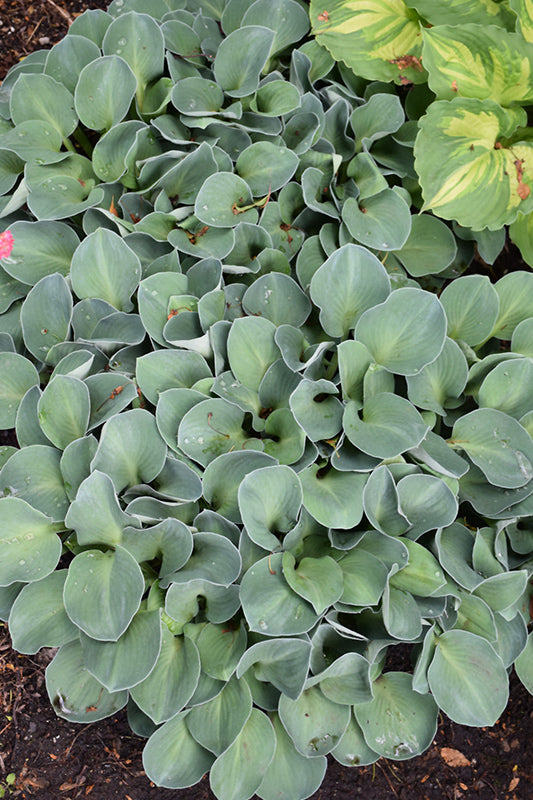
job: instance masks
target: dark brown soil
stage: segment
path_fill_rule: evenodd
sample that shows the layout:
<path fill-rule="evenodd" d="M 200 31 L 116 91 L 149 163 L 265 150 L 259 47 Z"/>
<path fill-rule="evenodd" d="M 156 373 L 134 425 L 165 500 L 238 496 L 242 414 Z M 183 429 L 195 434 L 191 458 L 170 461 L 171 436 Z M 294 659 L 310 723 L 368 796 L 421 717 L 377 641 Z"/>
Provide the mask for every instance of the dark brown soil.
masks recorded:
<path fill-rule="evenodd" d="M 206 777 L 199 785 L 186 790 L 172 791 L 158 788 L 150 784 L 142 768 L 143 740 L 133 734 L 128 726 L 125 713 L 87 726 L 71 724 L 56 717 L 49 703 L 44 685 L 44 670 L 51 654 L 44 652 L 32 657 L 20 656 L 11 649 L 7 627 L 0 623 L 0 797 L 42 800 L 77 800 L 88 797 L 92 800 L 215 800 Z M 522 800 L 533 798 L 533 764 L 530 751 L 533 740 L 533 705 L 531 697 L 513 674 L 511 681 L 511 698 L 508 708 L 493 728 L 475 729 L 456 725 L 442 717 L 432 748 L 417 759 L 401 762 L 381 760 L 371 767 L 347 769 L 332 760 L 324 783 L 310 800 L 347 800 L 360 797 L 367 800 Z M 50 46 L 63 37 L 75 16 L 88 8 L 107 8 L 107 0 L 78 1 L 74 0 L 0 0 L 0 80 L 10 66 L 35 49 Z M 495 268 L 500 274 L 524 266 L 512 248 L 500 258 Z M 9 434 L 0 431 L 0 444 L 7 443 Z M 390 665 L 392 669 L 402 669 L 401 661 Z"/>

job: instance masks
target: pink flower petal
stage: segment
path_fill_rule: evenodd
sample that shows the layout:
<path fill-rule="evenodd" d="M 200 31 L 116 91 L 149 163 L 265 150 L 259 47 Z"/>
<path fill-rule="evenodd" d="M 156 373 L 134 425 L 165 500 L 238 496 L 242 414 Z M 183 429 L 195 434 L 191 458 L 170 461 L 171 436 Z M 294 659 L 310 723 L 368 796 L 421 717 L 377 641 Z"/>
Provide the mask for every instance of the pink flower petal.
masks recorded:
<path fill-rule="evenodd" d="M 11 232 L 7 230 L 0 234 L 0 259 L 6 258 L 11 254 L 14 244 L 14 239 Z"/>

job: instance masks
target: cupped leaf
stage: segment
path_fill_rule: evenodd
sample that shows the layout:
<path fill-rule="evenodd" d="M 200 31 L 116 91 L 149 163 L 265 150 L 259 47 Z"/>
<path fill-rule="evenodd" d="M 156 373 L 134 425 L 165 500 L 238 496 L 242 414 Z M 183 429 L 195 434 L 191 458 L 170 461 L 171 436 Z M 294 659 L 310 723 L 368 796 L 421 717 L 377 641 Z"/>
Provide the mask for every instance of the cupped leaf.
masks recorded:
<path fill-rule="evenodd" d="M 335 251 L 315 273 L 310 284 L 310 293 L 312 300 L 321 308 L 320 321 L 326 333 L 331 336 L 346 338 L 366 310 L 385 301 L 390 292 L 390 281 L 385 269 L 378 259 L 365 248 L 352 244 L 347 244 Z"/>
<path fill-rule="evenodd" d="M 257 470 L 245 476 L 238 490 L 238 501 L 242 519 L 250 538 L 260 546 L 268 550 L 276 550 L 280 545 L 280 538 L 296 525 L 302 502 L 302 488 L 297 474 L 287 466 L 280 465 Z"/>
<path fill-rule="evenodd" d="M 519 420 L 531 410 L 531 398 L 533 391 L 533 362 L 528 358 L 512 360 L 496 365 L 487 376 L 480 387 L 478 395 L 478 403 L 480 407 L 495 408 Z"/>
<path fill-rule="evenodd" d="M 324 556 L 319 558 L 305 557 L 296 565 L 296 560 L 292 553 L 284 552 L 282 562 L 283 574 L 289 585 L 296 593 L 312 604 L 315 611 L 319 615 L 323 613 L 340 598 L 343 592 L 343 573 L 336 561 L 329 556 Z"/>
<path fill-rule="evenodd" d="M 227 95 L 237 98 L 244 97 L 255 92 L 258 86 L 260 74 L 268 58 L 275 39 L 275 31 L 260 25 L 247 25 L 232 32 L 221 43 L 218 49 L 213 68 L 216 81 Z"/>
<path fill-rule="evenodd" d="M 267 636 L 293 636 L 307 631 L 316 623 L 317 618 L 310 604 L 304 600 L 290 588 L 283 576 L 281 554 L 275 554 L 257 561 L 243 576 L 241 584 L 241 602 L 250 630 L 255 631 Z"/>
<path fill-rule="evenodd" d="M 325 756 L 305 757 L 295 747 L 292 740 L 280 721 L 278 714 L 273 714 L 271 718 L 276 737 L 276 747 L 273 759 L 267 768 L 262 782 L 256 793 L 263 800 L 303 800 L 315 792 L 321 784 L 327 764 Z"/>
<path fill-rule="evenodd" d="M 506 141 L 514 132 L 517 126 L 525 124 L 525 119 L 512 110 L 505 110 L 491 99 L 457 98 L 450 101 L 438 101 L 431 104 L 426 114 L 419 122 L 419 130 L 414 149 L 416 170 L 418 174 L 424 199 L 424 209 L 429 209 L 445 219 L 456 219 L 461 225 L 478 230 L 486 228 L 496 230 L 515 221 L 519 212 L 526 215 L 533 207 L 533 197 L 530 184 L 533 177 L 533 145 L 527 141 L 518 141 L 507 147 Z"/>
<path fill-rule="evenodd" d="M 111 478 L 96 468 L 80 485 L 74 501 L 68 510 L 64 523 L 70 528 L 76 531 L 77 540 L 80 545 L 89 545 L 99 543 L 111 546 L 121 543 L 123 530 L 127 526 L 132 524 L 132 518 L 121 510 Z"/>
<path fill-rule="evenodd" d="M 406 244 L 411 231 L 411 217 L 408 205 L 402 197 L 392 189 L 386 188 L 380 192 L 365 199 L 357 201 L 353 198 L 348 198 L 345 202 L 342 212 L 342 219 L 349 232 L 357 242 L 376 250 L 398 250 Z"/>
<path fill-rule="evenodd" d="M 449 283 L 439 297 L 446 313 L 448 334 L 450 338 L 463 341 L 472 347 L 481 344 L 491 335 L 498 317 L 500 304 L 497 292 L 487 276 L 479 275 L 470 275 L 457 278 Z"/>
<path fill-rule="evenodd" d="M 194 209 L 195 216 L 205 225 L 217 228 L 229 228 L 234 227 L 240 222 L 256 223 L 258 214 L 254 203 L 250 187 L 242 178 L 230 172 L 219 172 L 208 177 L 205 181 L 197 195 Z"/>
<path fill-rule="evenodd" d="M 121 15 L 107 28 L 102 44 L 104 56 L 119 56 L 128 64 L 136 79 L 142 107 L 142 98 L 146 85 L 158 78 L 163 74 L 164 60 L 164 38 L 159 25 L 152 17 L 145 13 L 136 13 L 132 11 Z"/>
<path fill-rule="evenodd" d="M 283 639 L 270 639 L 254 644 L 246 650 L 239 662 L 236 672 L 237 679 L 242 677 L 251 669 L 258 680 L 271 683 L 285 695 L 295 700 L 302 692 L 308 673 L 311 647 L 309 643 L 301 639 L 281 638 Z"/>
<path fill-rule="evenodd" d="M 190 732 L 201 745 L 218 755 L 225 751 L 236 739 L 250 715 L 252 710 L 252 697 L 246 682 L 238 680 L 233 676 L 217 695 L 206 703 L 198 705 L 191 711 L 187 719 L 187 726 Z"/>
<path fill-rule="evenodd" d="M 292 700 L 284 695 L 280 697 L 278 712 L 282 723 L 298 751 L 308 758 L 329 753 L 338 743 L 348 726 L 350 717 L 350 710 L 349 706 L 336 703 L 327 698 L 316 685 L 305 689 L 298 699 Z"/>
<path fill-rule="evenodd" d="M 78 124 L 78 117 L 74 109 L 74 100 L 69 90 L 49 75 L 41 74 L 20 74 L 11 91 L 10 106 L 11 119 L 15 125 L 32 120 L 40 120 L 51 123 L 59 132 L 62 138 L 68 137 L 76 128 Z"/>
<path fill-rule="evenodd" d="M 14 427 L 17 413 L 21 400 L 29 389 L 39 385 L 39 375 L 33 363 L 20 354 L 12 352 L 0 352 L 0 428 L 9 429 Z"/>
<path fill-rule="evenodd" d="M 44 72 L 66 87 L 70 93 L 74 93 L 79 74 L 86 65 L 101 55 L 99 47 L 85 36 L 70 33 L 53 46 L 47 56 Z"/>
<path fill-rule="evenodd" d="M 427 214 L 412 216 L 409 237 L 395 255 L 410 275 L 416 278 L 421 276 L 440 273 L 454 261 L 457 253 L 457 246 L 452 232 L 441 220 Z"/>
<path fill-rule="evenodd" d="M 0 545 L 4 554 L 0 565 L 0 586 L 8 586 L 17 582 L 28 583 L 41 580 L 54 570 L 60 558 L 62 546 L 61 540 L 55 533 L 59 526 L 51 521 L 49 517 L 31 506 L 22 499 L 15 497 L 2 497 L 0 502 L 4 531 L 0 537 Z"/>
<path fill-rule="evenodd" d="M 334 383 L 325 379 L 314 381 L 303 379 L 291 394 L 289 400 L 290 409 L 297 423 L 312 441 L 333 439 L 341 430 L 342 422 L 343 407 L 337 395 L 337 388 Z"/>
<path fill-rule="evenodd" d="M 26 585 L 18 595 L 12 607 L 9 617 L 9 628 L 14 647 L 21 653 L 32 654 L 36 653 L 43 647 L 59 647 L 76 639 L 79 633 L 65 612 L 63 601 L 63 589 L 67 570 L 59 570 L 36 582 Z"/>
<path fill-rule="evenodd" d="M 481 408 L 459 417 L 453 428 L 451 443 L 454 448 L 463 450 L 482 471 L 490 483 L 498 487 L 513 489 L 526 485 L 533 477 L 533 441 L 528 433 L 518 421 L 501 411 L 490 408 Z"/>
<path fill-rule="evenodd" d="M 446 335 L 446 318 L 443 307 L 434 295 L 417 288 L 405 287 L 393 291 L 385 301 L 367 310 L 360 318 L 355 331 L 355 338 L 364 344 L 377 362 L 391 372 L 401 375 L 415 375 L 425 366 L 435 360 L 444 346 Z"/>
<path fill-rule="evenodd" d="M 360 522 L 363 513 L 362 498 L 363 489 L 368 476 L 360 473 L 343 472 L 330 468 L 321 469 L 319 464 L 315 463 L 303 470 L 299 475 L 303 490 L 303 504 L 313 518 L 326 527 L 342 529 L 349 529 L 356 526 Z"/>
<path fill-rule="evenodd" d="M 243 429 L 244 413 L 236 406 L 220 398 L 214 398 L 197 403 L 183 416 L 178 429 L 178 446 L 182 452 L 205 467 L 218 456 L 235 449 L 244 449 L 249 436 Z"/>
<path fill-rule="evenodd" d="M 487 640 L 470 632 L 459 630 L 450 630 L 438 637 L 436 651 L 428 670 L 428 678 L 431 691 L 441 709 L 456 723 L 474 726 L 493 725 L 506 706 L 509 692 L 507 672 L 501 660 Z"/>
<path fill-rule="evenodd" d="M 282 356 L 274 338 L 276 327 L 269 319 L 250 316 L 236 319 L 232 324 L 227 341 L 227 354 L 231 369 L 236 378 L 245 386 L 257 392 L 268 368 Z"/>
<path fill-rule="evenodd" d="M 141 277 L 141 265 L 137 256 L 117 234 L 104 228 L 103 227 L 86 237 L 73 256 L 71 267 L 71 278 L 73 290 L 80 299 L 94 297 L 102 299 L 121 311 L 130 311 L 133 307 L 130 298 L 137 287 Z"/>
<path fill-rule="evenodd" d="M 32 222 L 20 220 L 13 223 L 10 228 L 14 241 L 14 246 L 9 258 L 3 260 L 2 267 L 12 276 L 23 283 L 34 285 L 43 277 L 56 273 L 66 276 L 69 272 L 72 257 L 79 243 L 79 238 L 73 229 L 65 223 L 48 221 L 44 222 Z"/>
<path fill-rule="evenodd" d="M 189 732 L 186 720 L 187 712 L 178 714 L 168 721 L 151 736 L 143 752 L 143 765 L 148 777 L 160 786 L 176 789 L 188 787 L 196 784 L 211 767 L 215 759 L 214 755 L 201 746 L 197 742 Z"/>
<path fill-rule="evenodd" d="M 418 447 L 428 431 L 428 426 L 416 408 L 406 398 L 387 392 L 371 396 L 363 407 L 362 418 L 359 414 L 358 404 L 351 400 L 346 406 L 343 418 L 343 427 L 347 437 L 353 445 L 367 454 L 380 458 L 394 458 L 407 450 Z"/>
<path fill-rule="evenodd" d="M 146 678 L 131 689 L 131 695 L 135 702 L 150 719 L 158 725 L 169 719 L 182 710 L 195 691 L 200 675 L 200 658 L 194 642 L 187 636 L 175 636 L 165 623 L 161 623 L 161 646 L 155 666 Z"/>
<path fill-rule="evenodd" d="M 372 471 L 365 485 L 363 495 L 363 503 L 364 511 L 370 523 L 378 530 L 388 535 L 397 536 L 407 531 L 411 523 L 400 505 L 400 500 L 393 477 L 386 465 L 381 465 Z"/>
<path fill-rule="evenodd" d="M 259 197 L 267 195 L 272 191 L 277 191 L 288 183 L 294 174 L 299 164 L 299 159 L 293 151 L 283 147 L 279 147 L 269 142 L 256 142 L 244 150 L 239 156 L 236 163 L 236 170 L 239 175 L 248 185 L 254 197 Z"/>
<path fill-rule="evenodd" d="M 506 341 L 511 340 L 515 327 L 521 322 L 531 316 L 533 297 L 533 273 L 524 271 L 515 271 L 506 275 L 494 284 L 499 300 L 499 309 L 498 316 L 491 335 Z"/>
<path fill-rule="evenodd" d="M 91 62 L 81 71 L 75 92 L 75 105 L 76 111 L 82 123 L 92 130 L 101 131 L 107 131 L 115 124 L 121 121 L 126 115 L 136 92 L 138 84 L 135 75 L 126 61 L 118 55 L 106 55 Z"/>
<path fill-rule="evenodd" d="M 84 382 L 74 377 L 58 374 L 49 382 L 38 401 L 39 424 L 47 437 L 58 449 L 63 450 L 73 441 L 83 436 L 86 432 L 90 414 L 90 401 L 89 392 Z"/>
<path fill-rule="evenodd" d="M 354 714 L 363 732 L 366 742 L 373 750 L 381 755 L 394 760 L 404 760 L 422 753 L 430 744 L 437 730 L 438 707 L 432 695 L 418 693 L 412 689 L 412 676 L 402 672 L 389 672 L 381 675 L 371 686 L 375 697 L 369 702 L 358 704 L 354 707 Z"/>
<path fill-rule="evenodd" d="M 260 785 L 267 769 L 274 755 L 276 744 L 276 736 L 272 725 L 268 717 L 256 707 L 251 713 L 239 734 L 232 744 L 215 760 L 210 772 L 210 785 L 219 800 L 248 800 Z"/>
<path fill-rule="evenodd" d="M 409 400 L 415 405 L 420 408 L 433 411 L 438 414 L 445 416 L 447 407 L 455 408 L 459 405 L 461 395 L 466 385 L 468 376 L 468 365 L 462 350 L 453 339 L 447 338 L 441 352 L 434 361 L 427 365 L 416 375 L 407 377 L 408 393 Z"/>
<path fill-rule="evenodd" d="M 49 698 L 57 715 L 68 721 L 87 724 L 114 714 L 126 705 L 128 696 L 126 690 L 110 694 L 85 668 L 80 644 L 76 641 L 62 646 L 46 670 L 46 686 Z"/>
<path fill-rule="evenodd" d="M 68 508 L 68 498 L 65 492 L 62 474 L 60 470 L 60 453 L 55 448 L 40 444 L 36 444 L 22 447 L 16 451 L 2 468 L 0 481 L 3 487 L 4 496 L 15 496 L 27 502 L 34 508 L 46 515 L 54 522 L 59 522 L 63 520 Z"/>
<path fill-rule="evenodd" d="M 66 279 L 58 273 L 45 276 L 33 286 L 23 303 L 20 313 L 20 317 L 24 341 L 27 348 L 38 360 L 46 361 L 51 348 L 56 344 L 66 341 L 69 336 L 72 313 L 72 293 Z"/>
<path fill-rule="evenodd" d="M 108 691 L 113 692 L 130 688 L 145 679 L 153 669 L 158 658 L 161 645 L 161 626 L 159 610 L 139 611 L 133 618 L 126 631 L 115 641 L 98 641 L 82 633 L 80 638 L 84 662 L 87 669 Z"/>
<path fill-rule="evenodd" d="M 411 523 L 409 534 L 410 538 L 417 538 L 427 531 L 450 525 L 456 518 L 458 507 L 458 503 L 454 494 L 445 481 L 432 475 L 414 474 L 402 477 L 397 485 L 398 495 L 401 509 Z M 441 579 L 440 572 L 437 577 Z"/>
<path fill-rule="evenodd" d="M 117 545 L 114 550 L 103 552 L 99 550 L 87 550 L 77 555 L 70 564 L 68 575 L 65 582 L 64 595 L 65 608 L 70 619 L 90 637 L 99 641 L 116 641 L 125 632 L 139 607 L 144 589 L 144 580 L 140 567 L 132 556 L 123 548 Z M 121 603 L 116 602 L 116 585 L 121 586 Z"/>
<path fill-rule="evenodd" d="M 203 479 L 203 495 L 207 503 L 221 515 L 232 522 L 241 523 L 242 520 L 238 504 L 238 490 L 245 476 L 255 470 L 277 464 L 276 459 L 265 453 L 251 450 L 249 451 L 233 451 L 221 455 L 209 463 L 204 472 Z"/>
<path fill-rule="evenodd" d="M 103 427 L 97 451 L 91 465 L 91 470 L 98 469 L 109 476 L 113 482 L 116 491 L 119 492 L 127 486 L 131 486 L 152 481 L 162 469 L 165 461 L 167 449 L 157 430 L 155 419 L 148 411 L 141 409 L 133 409 L 110 418 Z"/>

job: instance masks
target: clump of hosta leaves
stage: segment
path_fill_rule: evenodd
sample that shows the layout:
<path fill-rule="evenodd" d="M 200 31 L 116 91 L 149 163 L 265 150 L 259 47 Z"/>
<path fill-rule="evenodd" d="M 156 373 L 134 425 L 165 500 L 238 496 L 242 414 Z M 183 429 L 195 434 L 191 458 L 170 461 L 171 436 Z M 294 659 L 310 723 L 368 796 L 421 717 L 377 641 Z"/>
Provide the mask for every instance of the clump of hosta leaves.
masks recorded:
<path fill-rule="evenodd" d="M 510 668 L 533 690 L 528 584 L 533 564 L 533 274 L 513 271 L 493 284 L 485 274 L 466 273 L 476 245 L 486 261 L 495 260 L 502 237 L 454 227 L 419 209 L 420 195 L 413 159 L 417 95 L 392 95 L 387 84 L 356 77 L 309 36 L 308 5 L 296 0 L 114 0 L 107 11 L 88 11 L 75 20 L 63 42 L 30 56 L 11 70 L 0 90 L 0 231 L 4 232 L 0 278 L 0 428 L 15 430 L 19 446 L 1 448 L 0 609 L 20 653 L 59 647 L 45 678 L 56 713 L 69 721 L 94 722 L 126 706 L 132 730 L 149 738 L 143 757 L 147 775 L 162 787 L 187 787 L 207 773 L 219 800 L 305 798 L 320 787 L 328 753 L 347 767 L 416 756 L 432 742 L 440 709 L 459 724 L 491 726 L 506 706 Z M 387 670 L 386 654 L 398 644 L 410 647 L 413 672 Z"/>

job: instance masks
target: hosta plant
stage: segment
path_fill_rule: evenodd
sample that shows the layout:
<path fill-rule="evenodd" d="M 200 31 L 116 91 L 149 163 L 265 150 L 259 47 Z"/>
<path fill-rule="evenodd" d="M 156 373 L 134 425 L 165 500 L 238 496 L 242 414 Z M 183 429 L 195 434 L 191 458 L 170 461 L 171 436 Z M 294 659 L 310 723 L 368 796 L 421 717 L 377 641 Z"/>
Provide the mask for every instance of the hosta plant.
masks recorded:
<path fill-rule="evenodd" d="M 411 121 L 409 137 L 414 147 L 414 166 L 421 185 L 424 211 L 431 210 L 438 216 L 480 232 L 483 239 L 510 224 L 510 233 L 527 263 L 533 266 L 533 130 L 528 124 L 528 109 L 533 102 L 533 0 L 330 0 L 310 0 L 310 14 L 316 41 L 363 78 L 414 87 L 406 107 Z"/>
<path fill-rule="evenodd" d="M 1 448 L 0 609 L 20 653 L 59 648 L 45 675 L 48 694 L 59 717 L 90 723 L 126 707 L 132 730 L 148 738 L 143 761 L 150 780 L 172 789 L 194 785 L 206 773 L 219 800 L 304 799 L 320 787 L 328 754 L 347 767 L 419 755 L 434 739 L 439 709 L 461 725 L 492 725 L 506 706 L 510 668 L 533 691 L 529 590 L 533 551 L 533 274 L 519 269 L 494 282 L 470 268 L 475 247 L 493 261 L 502 244 L 500 234 L 483 235 L 418 211 L 420 195 L 413 159 L 415 95 L 392 95 L 389 85 L 349 71 L 310 36 L 309 6 L 296 0 L 114 0 L 107 11 L 87 11 L 53 49 L 32 54 L 8 73 L 0 92 L 0 428 L 15 430 L 18 446 Z M 386 657 L 401 644 L 412 654 L 412 671 L 391 671 Z M 503 126 L 515 112 L 501 111 Z"/>

